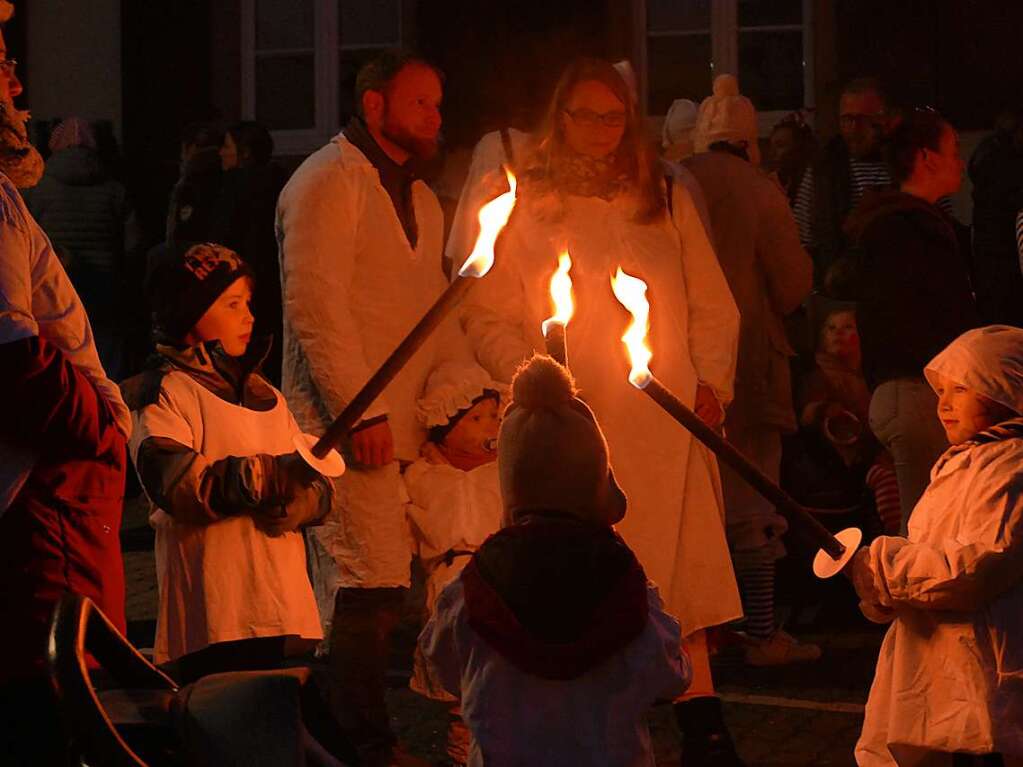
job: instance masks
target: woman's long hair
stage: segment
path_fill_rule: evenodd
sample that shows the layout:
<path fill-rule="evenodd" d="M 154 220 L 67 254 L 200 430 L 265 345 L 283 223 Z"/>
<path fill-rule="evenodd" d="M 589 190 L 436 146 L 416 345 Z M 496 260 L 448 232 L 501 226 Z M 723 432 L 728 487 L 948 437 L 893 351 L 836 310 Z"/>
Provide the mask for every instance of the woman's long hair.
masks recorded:
<path fill-rule="evenodd" d="M 632 194 L 636 200 L 636 220 L 643 223 L 650 222 L 660 216 L 666 208 L 664 189 L 664 175 L 660 171 L 660 163 L 647 135 L 633 92 L 613 65 L 603 60 L 592 58 L 579 58 L 565 69 L 555 89 L 540 133 L 535 144 L 536 148 L 523 165 L 527 193 L 531 188 L 539 193 L 552 192 L 562 197 L 557 185 L 558 167 L 572 152 L 566 141 L 562 120 L 564 112 L 575 87 L 582 82 L 595 81 L 604 85 L 615 94 L 624 106 L 626 121 L 621 141 L 616 152 L 616 167 L 627 180 Z"/>

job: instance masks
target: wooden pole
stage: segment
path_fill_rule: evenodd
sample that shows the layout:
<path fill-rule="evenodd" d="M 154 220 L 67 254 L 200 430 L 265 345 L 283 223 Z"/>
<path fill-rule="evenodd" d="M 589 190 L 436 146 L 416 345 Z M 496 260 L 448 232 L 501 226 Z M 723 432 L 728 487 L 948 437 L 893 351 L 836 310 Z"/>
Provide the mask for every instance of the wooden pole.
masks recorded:
<path fill-rule="evenodd" d="M 806 534 L 834 560 L 840 560 L 846 552 L 846 547 L 801 505 L 764 474 L 733 446 L 707 425 L 656 378 L 651 375 L 648 383 L 639 387 L 678 422 L 700 440 L 725 463 L 764 497 L 775 505 L 777 509 L 793 527 L 797 527 Z"/>

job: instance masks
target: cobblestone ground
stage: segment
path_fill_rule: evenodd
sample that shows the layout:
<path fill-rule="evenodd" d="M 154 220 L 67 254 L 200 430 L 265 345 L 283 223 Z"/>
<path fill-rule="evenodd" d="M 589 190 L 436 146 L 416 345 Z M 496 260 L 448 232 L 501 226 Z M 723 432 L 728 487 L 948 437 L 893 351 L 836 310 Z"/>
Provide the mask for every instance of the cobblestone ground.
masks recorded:
<path fill-rule="evenodd" d="M 853 765 L 852 750 L 862 723 L 862 711 L 883 631 L 857 618 L 840 583 L 823 597 L 841 606 L 819 619 L 813 628 L 798 633 L 801 639 L 819 643 L 825 652 L 821 660 L 811 664 L 763 669 L 746 667 L 737 648 L 724 648 L 714 659 L 715 678 L 724 701 L 725 715 L 740 753 L 750 767 L 824 767 Z M 395 730 L 411 753 L 431 761 L 443 758 L 445 708 L 413 693 L 406 688 L 412 646 L 417 632 L 416 589 L 412 590 L 406 621 L 397 636 L 388 697 Z M 152 532 L 147 523 L 147 511 L 140 499 L 126 503 L 122 542 L 125 552 L 129 637 L 139 648 L 152 646 L 156 608 L 156 592 Z M 685 766 L 671 708 L 665 704 L 650 711 L 649 718 L 657 765 Z"/>

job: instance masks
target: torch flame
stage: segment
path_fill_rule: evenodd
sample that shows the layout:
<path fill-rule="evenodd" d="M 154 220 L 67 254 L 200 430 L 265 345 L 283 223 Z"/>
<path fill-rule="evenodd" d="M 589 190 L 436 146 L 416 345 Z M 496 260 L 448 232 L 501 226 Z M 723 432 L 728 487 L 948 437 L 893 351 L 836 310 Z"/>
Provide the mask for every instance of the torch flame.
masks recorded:
<path fill-rule="evenodd" d="M 494 251 L 496 240 L 508 221 L 516 200 L 516 177 L 505 167 L 505 171 L 510 187 L 509 191 L 498 196 L 482 206 L 478 215 L 480 230 L 473 250 L 458 272 L 459 276 L 481 278 L 488 273 L 494 262 Z"/>
<path fill-rule="evenodd" d="M 646 343 L 646 338 L 649 328 L 649 303 L 646 297 L 647 284 L 641 280 L 627 274 L 619 267 L 616 274 L 611 280 L 613 292 L 618 300 L 632 315 L 633 321 L 622 337 L 628 351 L 632 366 L 629 377 L 630 383 L 641 389 L 645 388 L 652 378 L 648 365 L 653 354 Z"/>
<path fill-rule="evenodd" d="M 559 256 L 559 266 L 553 275 L 550 282 L 550 292 L 555 309 L 555 314 L 542 323 L 542 333 L 546 336 L 551 325 L 556 323 L 566 327 L 574 312 L 574 304 L 572 294 L 572 281 L 569 274 L 572 264 L 570 256 L 566 248 Z"/>

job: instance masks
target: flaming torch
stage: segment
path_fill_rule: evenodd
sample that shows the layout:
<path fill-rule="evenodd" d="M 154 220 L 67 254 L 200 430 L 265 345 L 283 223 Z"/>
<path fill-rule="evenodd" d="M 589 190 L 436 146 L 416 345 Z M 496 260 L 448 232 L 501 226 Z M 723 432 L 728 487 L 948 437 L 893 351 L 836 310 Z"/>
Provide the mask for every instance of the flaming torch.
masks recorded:
<path fill-rule="evenodd" d="M 705 424 L 651 373 L 648 366 L 653 354 L 645 342 L 649 327 L 649 303 L 646 297 L 647 286 L 643 281 L 627 274 L 620 267 L 612 280 L 612 288 L 617 299 L 632 315 L 633 321 L 622 338 L 627 348 L 632 366 L 628 381 L 643 391 L 679 423 L 694 435 L 765 498 L 772 502 L 789 523 L 821 547 L 814 560 L 813 569 L 818 578 L 827 578 L 839 572 L 854 554 L 862 538 L 862 532 L 856 528 L 847 528 L 834 536 L 814 517 L 716 432 Z"/>
<path fill-rule="evenodd" d="M 566 328 L 574 310 L 572 294 L 572 281 L 569 274 L 572 264 L 567 248 L 559 256 L 559 266 L 550 280 L 550 294 L 556 311 L 553 316 L 543 321 L 542 328 L 548 355 L 565 367 L 568 363 Z"/>
<path fill-rule="evenodd" d="M 480 230 L 473 250 L 460 269 L 456 278 L 438 298 L 433 305 L 364 385 L 318 440 L 310 435 L 298 435 L 295 440 L 296 449 L 313 467 L 330 476 L 337 476 L 344 471 L 344 462 L 334 449 L 412 356 L 478 280 L 488 273 L 494 262 L 494 248 L 499 235 L 507 223 L 515 204 L 516 180 L 510 171 L 506 170 L 510 189 L 482 206 L 478 215 Z"/>

